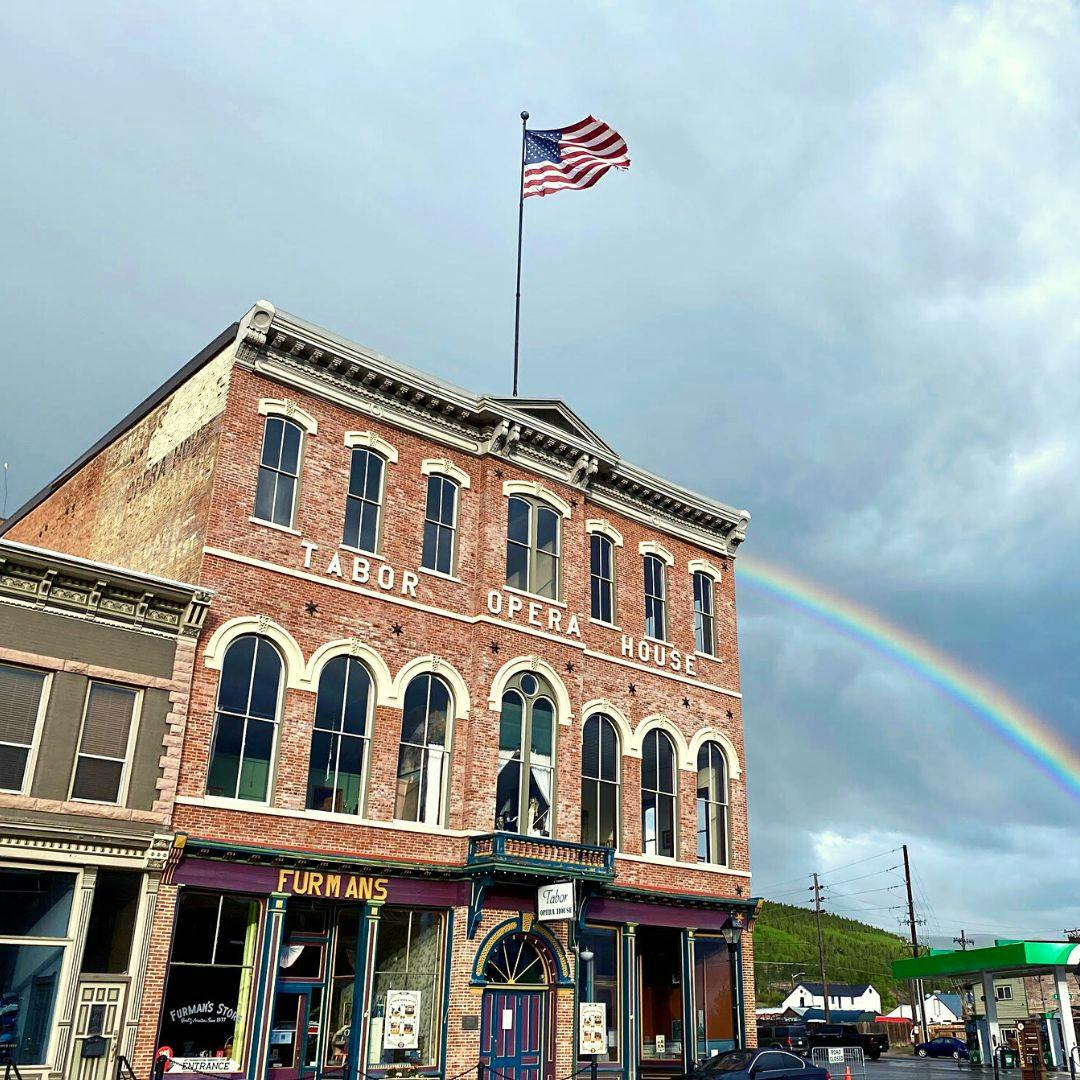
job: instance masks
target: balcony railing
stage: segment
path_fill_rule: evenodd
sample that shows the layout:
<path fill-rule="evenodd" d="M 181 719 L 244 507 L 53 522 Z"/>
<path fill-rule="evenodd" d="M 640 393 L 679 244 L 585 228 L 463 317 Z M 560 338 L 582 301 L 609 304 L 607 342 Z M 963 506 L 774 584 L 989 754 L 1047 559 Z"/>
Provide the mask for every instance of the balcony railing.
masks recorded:
<path fill-rule="evenodd" d="M 497 872 L 533 877 L 568 877 L 599 881 L 611 881 L 615 875 L 614 851 L 611 847 L 589 845 L 503 832 L 470 837 L 466 869 L 479 873 Z"/>

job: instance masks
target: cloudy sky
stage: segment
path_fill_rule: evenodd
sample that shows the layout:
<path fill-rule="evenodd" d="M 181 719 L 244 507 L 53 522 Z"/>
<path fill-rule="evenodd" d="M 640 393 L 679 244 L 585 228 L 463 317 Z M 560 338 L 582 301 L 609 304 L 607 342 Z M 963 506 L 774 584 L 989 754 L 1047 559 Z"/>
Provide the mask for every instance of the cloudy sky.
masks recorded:
<path fill-rule="evenodd" d="M 629 459 L 754 513 L 746 553 L 776 562 L 873 608 L 1003 687 L 1075 743 L 1080 741 L 1080 546 L 1077 347 L 1080 336 L 1080 14 L 1064 0 L 969 3 L 600 3 L 84 4 L 12 0 L 0 6 L 1 300 L 7 339 L 0 413 L 0 460 L 8 462 L 9 512 L 259 297 L 472 389 L 509 392 L 519 111 L 527 106 L 537 127 L 564 126 L 591 112 L 620 129 L 634 164 L 590 191 L 530 201 L 526 216 L 523 393 L 564 396 Z M 980 721 L 905 669 L 744 582 L 739 597 L 757 891 L 801 901 L 810 870 L 831 871 L 833 907 L 895 928 L 895 847 L 910 843 L 928 932 L 1049 933 L 1080 924 L 1078 802 Z"/>

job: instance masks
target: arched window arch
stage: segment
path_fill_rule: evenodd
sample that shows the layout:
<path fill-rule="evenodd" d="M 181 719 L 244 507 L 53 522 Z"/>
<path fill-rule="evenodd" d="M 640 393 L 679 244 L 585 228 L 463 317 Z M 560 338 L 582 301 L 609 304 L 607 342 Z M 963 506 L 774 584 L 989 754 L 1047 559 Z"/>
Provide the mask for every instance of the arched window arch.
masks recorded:
<path fill-rule="evenodd" d="M 256 635 L 244 635 L 233 641 L 228 648 L 222 663 L 218 694 L 214 736 L 207 781 L 207 795 L 264 802 L 268 799 L 275 749 L 283 665 L 279 652 L 267 638 Z"/>
<path fill-rule="evenodd" d="M 552 836 L 552 816 L 554 777 L 554 748 L 556 713 L 554 694 L 548 682 L 534 672 L 526 671 L 514 677 L 503 692 L 499 734 L 499 769 L 496 789 L 495 830 L 547 837 Z"/>
<path fill-rule="evenodd" d="M 323 665 L 319 680 L 309 762 L 307 806 L 311 809 L 358 815 L 363 805 L 363 788 L 370 735 L 370 723 L 373 694 L 371 676 L 362 663 L 353 656 L 338 655 Z"/>
<path fill-rule="evenodd" d="M 556 601 L 559 597 L 559 587 L 561 547 L 561 513 L 541 501 L 513 495 L 508 500 L 506 582 L 508 586 Z"/>
<path fill-rule="evenodd" d="M 610 717 L 600 712 L 588 717 L 583 727 L 582 748 L 581 843 L 618 848 L 620 791 L 620 742 L 616 726 Z"/>
<path fill-rule="evenodd" d="M 528 934 L 518 933 L 502 937 L 492 948 L 483 970 L 483 978 L 489 985 L 544 986 L 548 981 L 547 968 L 539 948 Z"/>
<path fill-rule="evenodd" d="M 699 862 L 723 865 L 727 864 L 727 834 L 728 792 L 726 760 L 722 749 L 718 743 L 707 740 L 699 749 L 697 760 L 697 857 Z"/>
<path fill-rule="evenodd" d="M 367 447 L 358 445 L 352 448 L 343 540 L 344 545 L 363 551 L 374 553 L 378 551 L 380 518 L 383 496 L 383 485 L 386 461 L 381 455 Z"/>
<path fill-rule="evenodd" d="M 404 698 L 395 813 L 395 819 L 434 825 L 442 825 L 450 741 L 451 694 L 445 682 L 433 674 L 423 673 L 412 679 L 405 691 Z"/>
<path fill-rule="evenodd" d="M 646 733 L 642 749 L 642 835 L 643 853 L 648 854 L 674 857 L 676 850 L 676 812 L 677 778 L 675 750 L 670 736 L 657 726 Z"/>
<path fill-rule="evenodd" d="M 296 499 L 299 478 L 303 430 L 300 424 L 280 416 L 266 416 L 253 515 L 256 519 L 288 528 L 294 527 Z"/>

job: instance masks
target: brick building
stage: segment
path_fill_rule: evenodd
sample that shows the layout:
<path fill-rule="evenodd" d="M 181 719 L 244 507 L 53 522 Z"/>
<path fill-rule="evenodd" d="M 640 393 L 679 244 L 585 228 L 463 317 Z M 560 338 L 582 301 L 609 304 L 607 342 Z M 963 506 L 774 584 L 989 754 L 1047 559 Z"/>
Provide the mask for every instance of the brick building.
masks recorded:
<path fill-rule="evenodd" d="M 162 875 L 175 844 L 171 823 L 198 632 L 210 598 L 204 589 L 0 540 L 0 1074 L 13 1064 L 25 1080 L 49 1076 L 96 1080 L 115 1076 L 118 1056 L 132 1057 L 143 1002 L 144 978 Z M 147 1021 L 157 1023 L 157 998 L 154 994 Z"/>
<path fill-rule="evenodd" d="M 281 1079 L 414 1071 L 451 1078 L 480 1062 L 521 1080 L 557 1080 L 576 1068 L 579 1003 L 603 1003 L 601 1066 L 636 1075 L 670 1075 L 719 1050 L 753 1041 L 751 899 L 733 565 L 749 517 L 628 464 L 561 401 L 479 397 L 382 357 L 260 301 L 8 522 L 9 536 L 196 582 L 215 594 L 196 665 L 176 803 L 177 848 L 160 895 L 145 992 L 161 1020 L 140 1030 L 136 1066 L 145 1072 L 158 1045 L 170 1048 L 174 1073 L 190 1068 Z M 553 888 L 562 919 L 542 919 L 538 891 Z"/>

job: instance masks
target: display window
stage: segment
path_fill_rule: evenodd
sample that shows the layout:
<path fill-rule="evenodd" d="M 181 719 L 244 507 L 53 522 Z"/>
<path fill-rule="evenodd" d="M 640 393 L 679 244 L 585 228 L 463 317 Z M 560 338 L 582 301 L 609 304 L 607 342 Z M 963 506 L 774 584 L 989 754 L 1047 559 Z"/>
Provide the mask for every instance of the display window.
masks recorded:
<path fill-rule="evenodd" d="M 640 1002 L 640 1055 L 642 1061 L 676 1061 L 682 1059 L 684 1039 L 682 948 L 682 931 L 653 927 L 641 927 L 638 931 L 638 951 Z"/>
<path fill-rule="evenodd" d="M 3 867 L 0 871 L 0 1065 L 10 1063 L 20 1066 L 45 1064 L 51 1028 L 66 950 L 70 943 L 69 928 L 76 875 L 72 873 L 55 873 L 33 868 Z"/>
<path fill-rule="evenodd" d="M 607 1029 L 607 1049 L 605 1053 L 595 1055 L 597 1062 L 618 1062 L 621 1058 L 620 1051 L 621 987 L 620 936 L 618 928 L 590 925 L 579 937 L 579 955 L 588 951 L 592 954 L 591 967 L 591 998 L 585 971 L 585 962 L 579 964 L 579 979 L 578 990 L 580 1002 L 592 1001 L 604 1004 Z M 585 1060 L 592 1060 L 593 1054 Z"/>
<path fill-rule="evenodd" d="M 701 1061 L 724 1051 L 735 1048 L 735 1012 L 734 1007 L 732 949 L 722 936 L 699 935 L 694 939 L 694 976 L 696 1011 L 696 1060 Z"/>
<path fill-rule="evenodd" d="M 261 904 L 254 899 L 184 890 L 179 897 L 171 957 L 164 1000 L 159 1044 L 171 1047 L 176 1059 L 225 1058 L 238 1064 L 243 1061 L 245 1032 L 250 1008 Z"/>

